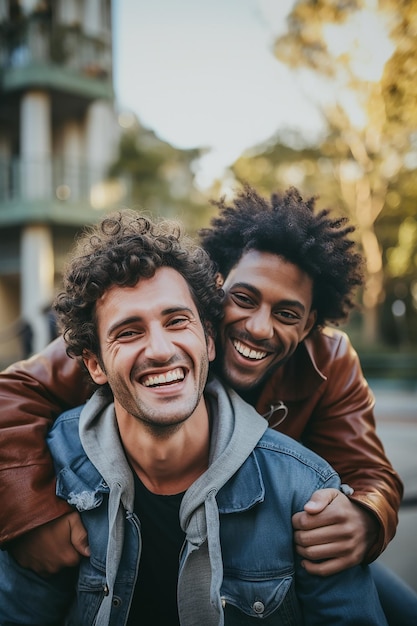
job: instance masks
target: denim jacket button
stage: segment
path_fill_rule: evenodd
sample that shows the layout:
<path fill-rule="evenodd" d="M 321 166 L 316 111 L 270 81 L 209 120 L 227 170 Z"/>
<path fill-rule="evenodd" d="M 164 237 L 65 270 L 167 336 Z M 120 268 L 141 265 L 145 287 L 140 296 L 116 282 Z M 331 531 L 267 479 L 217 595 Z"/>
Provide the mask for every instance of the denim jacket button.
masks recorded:
<path fill-rule="evenodd" d="M 252 607 L 255 613 L 260 614 L 264 612 L 265 608 L 264 604 L 260 601 L 256 601 L 255 603 L 254 601 L 253 607 Z"/>
<path fill-rule="evenodd" d="M 108 583 L 105 583 L 103 589 L 104 595 L 107 596 L 109 595 L 109 588 L 107 584 Z"/>

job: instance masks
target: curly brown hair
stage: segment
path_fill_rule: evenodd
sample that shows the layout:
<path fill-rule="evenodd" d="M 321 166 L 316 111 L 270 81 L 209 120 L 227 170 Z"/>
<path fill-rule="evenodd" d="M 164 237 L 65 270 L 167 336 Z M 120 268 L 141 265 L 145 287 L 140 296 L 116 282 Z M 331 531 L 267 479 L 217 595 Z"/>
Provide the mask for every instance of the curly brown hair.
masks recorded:
<path fill-rule="evenodd" d="M 289 188 L 284 194 L 274 193 L 269 200 L 261 196 L 248 184 L 229 204 L 223 199 L 211 202 L 219 208 L 219 215 L 211 220 L 211 228 L 204 228 L 199 233 L 202 244 L 225 278 L 246 251 L 253 250 L 271 253 L 281 256 L 307 273 L 313 279 L 313 307 L 317 312 L 316 328 L 330 322 L 336 324 L 347 317 L 349 312 L 355 305 L 353 298 L 354 289 L 363 283 L 363 258 L 355 248 L 355 243 L 349 236 L 355 229 L 345 217 L 330 218 L 328 208 L 315 213 L 315 198 L 303 199 L 296 188 Z"/>
<path fill-rule="evenodd" d="M 158 268 L 168 266 L 179 272 L 187 282 L 205 330 L 213 332 L 222 316 L 221 291 L 216 287 L 214 266 L 206 252 L 183 233 L 181 227 L 177 222 L 166 220 L 155 222 L 138 212 L 127 209 L 107 216 L 95 226 L 86 229 L 77 242 L 64 274 L 64 291 L 57 296 L 54 305 L 67 346 L 67 353 L 74 357 L 81 357 L 86 350 L 100 358 L 100 351 L 95 313 L 97 300 L 113 285 L 132 287 L 141 279 L 152 277 Z"/>

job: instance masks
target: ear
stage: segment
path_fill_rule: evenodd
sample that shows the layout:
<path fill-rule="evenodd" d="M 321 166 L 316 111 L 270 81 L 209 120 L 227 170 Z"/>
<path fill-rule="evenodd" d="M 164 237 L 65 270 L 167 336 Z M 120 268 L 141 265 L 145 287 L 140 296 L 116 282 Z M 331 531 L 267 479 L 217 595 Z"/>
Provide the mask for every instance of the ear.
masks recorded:
<path fill-rule="evenodd" d="M 224 283 L 224 279 L 223 275 L 219 272 L 217 272 L 215 276 L 215 284 L 217 288 L 217 289 L 221 289 L 223 287 Z"/>
<path fill-rule="evenodd" d="M 314 326 L 315 323 L 317 318 L 317 312 L 314 308 L 314 310 L 311 310 L 308 316 L 305 327 L 303 333 L 302 340 L 304 340 L 308 335 Z"/>
<path fill-rule="evenodd" d="M 209 361 L 214 361 L 215 357 L 215 334 L 212 323 L 206 320 L 205 325 L 205 332 L 207 349 Z"/>
<path fill-rule="evenodd" d="M 89 372 L 91 377 L 96 384 L 101 385 L 106 384 L 108 381 L 107 376 L 103 370 L 96 356 L 90 353 L 85 352 L 83 356 L 83 361 Z"/>
<path fill-rule="evenodd" d="M 215 357 L 215 342 L 213 336 L 210 334 L 207 339 L 207 345 L 208 357 L 210 362 L 214 361 Z"/>

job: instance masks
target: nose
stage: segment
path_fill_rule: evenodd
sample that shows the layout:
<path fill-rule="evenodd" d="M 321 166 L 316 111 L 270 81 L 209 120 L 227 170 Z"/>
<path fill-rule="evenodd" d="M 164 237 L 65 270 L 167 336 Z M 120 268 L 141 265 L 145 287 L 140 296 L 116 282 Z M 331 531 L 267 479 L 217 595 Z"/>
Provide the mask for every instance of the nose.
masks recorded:
<path fill-rule="evenodd" d="M 163 328 L 158 325 L 149 329 L 145 351 L 146 358 L 163 363 L 170 360 L 169 359 L 174 355 L 175 349 L 173 345 L 168 332 Z"/>
<path fill-rule="evenodd" d="M 252 311 L 246 322 L 246 328 L 248 332 L 253 338 L 258 340 L 271 339 L 274 334 L 274 329 L 272 316 L 269 307 L 259 307 L 256 311 Z"/>

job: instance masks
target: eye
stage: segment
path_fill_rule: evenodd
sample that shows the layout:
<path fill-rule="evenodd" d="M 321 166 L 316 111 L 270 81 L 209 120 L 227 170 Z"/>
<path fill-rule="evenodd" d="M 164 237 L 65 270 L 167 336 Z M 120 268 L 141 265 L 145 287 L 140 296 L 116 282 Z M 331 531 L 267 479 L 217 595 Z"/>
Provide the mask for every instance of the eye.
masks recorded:
<path fill-rule="evenodd" d="M 253 299 L 246 294 L 241 292 L 235 292 L 229 294 L 232 299 L 237 305 L 242 307 L 247 308 L 254 306 L 254 302 Z"/>
<path fill-rule="evenodd" d="M 141 335 L 142 333 L 141 331 L 137 329 L 133 329 L 129 328 L 130 329 L 125 329 L 121 331 L 117 334 L 116 339 L 118 341 L 127 341 L 137 337 Z"/>
<path fill-rule="evenodd" d="M 274 313 L 274 314 L 277 318 L 281 319 L 286 323 L 294 323 L 300 320 L 300 315 L 291 311 L 285 310 L 279 310 Z"/>
<path fill-rule="evenodd" d="M 177 329 L 177 328 L 181 329 L 187 326 L 190 321 L 191 320 L 187 317 L 182 316 L 178 316 L 169 320 L 167 326 L 173 328 Z"/>

